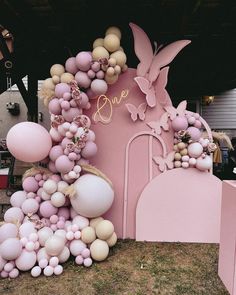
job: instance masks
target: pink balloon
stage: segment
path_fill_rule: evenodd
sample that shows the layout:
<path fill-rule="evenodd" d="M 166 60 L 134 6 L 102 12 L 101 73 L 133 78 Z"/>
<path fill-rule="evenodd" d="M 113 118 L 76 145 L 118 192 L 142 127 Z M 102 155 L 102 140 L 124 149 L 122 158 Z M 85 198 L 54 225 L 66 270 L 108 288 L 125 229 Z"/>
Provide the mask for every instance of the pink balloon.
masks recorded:
<path fill-rule="evenodd" d="M 36 231 L 34 223 L 30 222 L 25 222 L 27 223 L 22 224 L 19 229 L 19 232 L 20 238 L 25 238 L 25 237 L 27 238 L 31 235 L 29 234 L 36 233 Z"/>
<path fill-rule="evenodd" d="M 88 77 L 87 73 L 80 71 L 78 71 L 75 76 L 75 80 L 77 81 L 79 87 L 85 88 L 85 89 L 90 87 L 91 81 L 92 80 Z"/>
<path fill-rule="evenodd" d="M 58 182 L 62 180 L 61 179 L 60 175 L 56 174 L 54 174 L 50 176 L 50 179 L 53 180 L 58 183 Z"/>
<path fill-rule="evenodd" d="M 53 173 L 57 173 L 58 171 L 57 170 L 54 162 L 50 161 L 48 165 L 48 169 Z"/>
<path fill-rule="evenodd" d="M 108 85 L 107 85 L 106 81 L 98 79 L 96 79 L 92 81 L 91 85 L 91 89 L 95 95 L 99 95 L 104 94 L 106 93 L 108 89 Z"/>
<path fill-rule="evenodd" d="M 83 92 L 81 92 L 81 99 L 80 104 L 79 104 L 81 108 L 85 108 L 89 100 L 88 95 Z"/>
<path fill-rule="evenodd" d="M 96 73 L 96 77 L 99 79 L 103 79 L 105 75 L 103 71 L 101 70 Z"/>
<path fill-rule="evenodd" d="M 55 90 L 55 94 L 57 98 L 62 98 L 64 93 L 69 92 L 71 91 L 70 86 L 66 83 L 60 83 L 56 85 Z"/>
<path fill-rule="evenodd" d="M 38 211 L 39 207 L 39 203 L 34 199 L 26 199 L 23 203 L 21 208 L 24 213 L 24 214 L 28 215 L 26 214 L 36 213 Z"/>
<path fill-rule="evenodd" d="M 198 128 L 194 127 L 189 127 L 187 130 L 187 131 L 190 135 L 192 140 L 194 141 L 198 141 L 199 140 L 201 136 L 201 132 Z"/>
<path fill-rule="evenodd" d="M 30 251 L 30 252 L 24 249 L 23 249 L 21 254 L 16 260 L 16 265 L 19 270 L 25 271 L 29 270 L 35 265 L 36 261 L 36 255 L 35 251 Z"/>
<path fill-rule="evenodd" d="M 76 64 L 79 69 L 83 71 L 88 71 L 90 68 L 92 61 L 92 57 L 90 53 L 83 51 L 81 52 L 79 52 L 76 56 Z"/>
<path fill-rule="evenodd" d="M 89 258 L 85 258 L 83 264 L 84 262 L 84 266 L 89 267 L 92 265 L 92 259 L 88 257 Z"/>
<path fill-rule="evenodd" d="M 11 195 L 10 202 L 13 207 L 19 207 L 19 209 L 26 198 L 26 192 L 24 191 L 18 191 L 16 192 Z"/>
<path fill-rule="evenodd" d="M 174 131 L 186 130 L 188 126 L 188 122 L 186 118 L 186 117 L 181 116 L 177 116 L 174 120 L 173 118 L 172 124 L 172 128 L 174 129 Z"/>
<path fill-rule="evenodd" d="M 75 117 L 82 114 L 82 113 L 81 109 L 75 108 L 70 108 L 68 111 L 64 110 L 62 110 L 62 114 L 66 121 L 68 122 L 72 122 Z"/>
<path fill-rule="evenodd" d="M 51 137 L 54 142 L 59 142 L 61 141 L 63 137 L 61 135 L 55 128 L 51 128 L 49 132 L 49 133 Z"/>
<path fill-rule="evenodd" d="M 61 113 L 61 106 L 58 99 L 56 98 L 55 98 L 51 100 L 50 101 L 48 105 L 48 106 L 50 113 L 51 113 L 55 115 L 60 115 Z"/>
<path fill-rule="evenodd" d="M 90 158 L 94 156 L 95 154 L 96 156 L 97 150 L 97 146 L 94 142 L 90 141 L 88 141 L 85 146 L 82 150 L 81 154 L 84 158 L 88 159 L 86 158 Z"/>
<path fill-rule="evenodd" d="M 73 256 L 77 256 L 81 254 L 84 249 L 86 249 L 86 244 L 80 240 L 73 240 L 70 244 L 70 251 Z"/>
<path fill-rule="evenodd" d="M 17 207 L 12 207 L 10 208 L 5 212 L 4 217 L 4 221 L 7 222 L 13 223 L 18 222 L 22 222 L 24 218 L 24 215 L 21 209 Z"/>
<path fill-rule="evenodd" d="M 15 224 L 11 223 L 4 223 L 0 228 L 0 244 L 4 241 L 9 238 L 16 238 L 18 233 L 18 228 Z"/>
<path fill-rule="evenodd" d="M 38 124 L 31 122 L 21 122 L 12 127 L 9 131 L 7 135 L 7 145 L 9 150 L 13 155 L 16 159 L 26 162 L 35 162 L 43 160 L 48 154 L 52 146 L 52 142 L 50 136 L 48 132 L 45 128 Z"/>
<path fill-rule="evenodd" d="M 60 145 L 56 145 L 52 147 L 49 154 L 49 157 L 54 163 L 58 157 L 64 154 L 63 149 Z"/>
<path fill-rule="evenodd" d="M 76 264 L 81 265 L 82 265 L 84 260 L 82 256 L 83 255 L 78 255 L 75 260 Z"/>
<path fill-rule="evenodd" d="M 81 252 L 83 253 L 81 253 L 83 258 L 87 258 L 90 257 L 90 250 L 87 248 L 86 248 Z"/>
<path fill-rule="evenodd" d="M 74 165 L 74 161 L 69 160 L 69 158 L 65 155 L 61 155 L 63 156 L 58 157 L 55 163 L 56 169 L 60 172 L 65 174 L 66 173 L 67 173 L 73 169 Z"/>
<path fill-rule="evenodd" d="M 58 266 L 55 266 L 54 270 L 54 274 L 57 275 L 58 275 L 62 274 L 63 270 L 63 267 L 60 265 L 56 265 Z"/>
<path fill-rule="evenodd" d="M 14 260 L 20 255 L 22 250 L 22 246 L 20 240 L 17 238 L 9 238 L 5 240 L 5 241 L 1 243 L 0 248 L 0 254 L 3 259 L 8 260 Z"/>
<path fill-rule="evenodd" d="M 74 75 L 78 70 L 76 63 L 76 59 L 75 57 L 71 57 L 67 59 L 65 65 L 65 67 L 66 71 Z"/>
<path fill-rule="evenodd" d="M 39 188 L 38 181 L 35 181 L 37 180 L 33 177 L 28 177 L 26 178 L 25 178 L 22 184 L 23 188 L 26 192 L 36 192 Z"/>
<path fill-rule="evenodd" d="M 40 214 L 44 217 L 49 218 L 53 215 L 57 214 L 58 209 L 52 205 L 50 201 L 45 201 L 40 204 Z"/>
<path fill-rule="evenodd" d="M 19 276 L 19 270 L 17 268 L 13 268 L 11 272 L 9 272 L 9 277 L 11 278 L 15 278 Z"/>
<path fill-rule="evenodd" d="M 92 66 L 91 64 L 91 68 L 94 72 L 98 72 L 99 71 L 101 67 L 100 63 L 95 61 L 96 62 L 93 62 Z"/>
<path fill-rule="evenodd" d="M 70 218 L 70 212 L 68 208 L 66 207 L 63 207 L 59 208 L 57 215 L 60 217 L 64 217 L 66 221 L 67 220 Z"/>

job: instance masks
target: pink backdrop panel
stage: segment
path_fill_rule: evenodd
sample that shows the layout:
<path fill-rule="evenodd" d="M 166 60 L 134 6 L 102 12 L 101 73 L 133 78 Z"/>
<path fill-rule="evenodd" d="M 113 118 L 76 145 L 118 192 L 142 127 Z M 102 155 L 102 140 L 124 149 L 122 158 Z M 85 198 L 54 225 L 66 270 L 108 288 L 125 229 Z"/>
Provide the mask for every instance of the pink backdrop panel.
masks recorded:
<path fill-rule="evenodd" d="M 193 168 L 186 169 L 178 168 L 166 172 L 153 179 L 145 188 L 141 195 L 137 205 L 136 224 L 136 240 L 141 241 L 189 242 L 212 243 L 219 243 L 220 235 L 221 196 L 221 192 L 222 182 L 215 176 L 207 172 L 201 172 Z"/>

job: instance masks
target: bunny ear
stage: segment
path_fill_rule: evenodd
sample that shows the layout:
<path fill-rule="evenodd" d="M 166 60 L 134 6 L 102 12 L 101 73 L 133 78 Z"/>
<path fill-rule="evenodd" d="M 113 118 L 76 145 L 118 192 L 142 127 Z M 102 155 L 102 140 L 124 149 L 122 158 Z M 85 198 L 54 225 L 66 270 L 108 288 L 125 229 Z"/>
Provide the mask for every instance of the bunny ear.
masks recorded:
<path fill-rule="evenodd" d="M 176 117 L 177 113 L 176 109 L 172 106 L 165 106 L 164 108 L 169 115 L 171 120 L 172 120 Z"/>
<path fill-rule="evenodd" d="M 149 69 L 151 65 L 153 57 L 153 51 L 151 43 L 148 37 L 144 31 L 138 26 L 132 23 L 128 24 L 131 28 L 133 34 L 134 40 L 134 47 L 135 53 L 138 58 L 140 62 L 138 66 L 137 67 L 137 75 L 140 76 L 145 76 Z"/>
<path fill-rule="evenodd" d="M 168 75 L 169 67 L 166 67 L 161 70 L 159 75 L 156 81 L 155 86 L 155 91 L 157 99 L 162 106 L 171 105 L 172 105 L 172 103 L 168 93 L 166 89 L 165 88 L 167 84 L 168 80 Z"/>
<path fill-rule="evenodd" d="M 179 115 L 183 116 L 186 110 L 187 105 L 187 101 L 185 100 L 181 102 L 180 102 L 177 108 L 177 111 Z"/>
<path fill-rule="evenodd" d="M 154 58 L 149 72 L 149 78 L 148 78 L 151 83 L 155 81 L 160 73 L 160 69 L 165 66 L 171 63 L 178 53 L 186 46 L 192 41 L 188 40 L 179 40 L 168 45 L 162 49 L 157 54 Z"/>
<path fill-rule="evenodd" d="M 131 119 L 135 122 L 137 120 L 138 112 L 137 108 L 132 104 L 127 103 L 126 105 L 125 103 L 125 105 L 127 109 L 131 115 Z"/>

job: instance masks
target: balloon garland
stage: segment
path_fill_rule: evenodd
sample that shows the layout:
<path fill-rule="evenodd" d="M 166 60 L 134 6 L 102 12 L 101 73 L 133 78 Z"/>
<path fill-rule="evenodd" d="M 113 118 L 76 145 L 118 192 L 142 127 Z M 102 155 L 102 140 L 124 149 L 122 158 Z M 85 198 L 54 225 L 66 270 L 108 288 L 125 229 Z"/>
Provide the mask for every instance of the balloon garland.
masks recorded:
<path fill-rule="evenodd" d="M 117 27 L 111 27 L 106 32 L 104 39 L 100 38 L 94 41 L 92 52 L 82 51 L 75 56 L 67 59 L 65 66 L 58 64 L 53 65 L 50 70 L 51 77 L 45 80 L 39 93 L 51 115 L 51 128 L 49 133 L 41 126 L 35 123 L 27 122 L 20 123 L 11 128 L 7 136 L 7 144 L 10 151 L 17 159 L 27 162 L 45 161 L 48 168 L 34 167 L 26 172 L 23 178 L 23 190 L 15 192 L 10 199 L 12 207 L 5 212 L 4 221 L 0 228 L 0 277 L 5 278 L 16 278 L 20 272 L 30 270 L 33 277 L 37 277 L 42 274 L 46 276 L 59 275 L 63 272 L 62 264 L 68 260 L 71 255 L 75 257 L 76 264 L 88 267 L 92 265 L 93 261 L 102 261 L 106 259 L 109 253 L 109 248 L 115 245 L 118 240 L 112 222 L 101 217 L 111 206 L 114 199 L 114 192 L 111 184 L 104 174 L 89 164 L 90 159 L 96 154 L 97 150 L 94 132 L 90 129 L 91 121 L 82 111 L 90 108 L 89 100 L 101 94 L 105 94 L 109 85 L 116 82 L 120 74 L 127 69 L 125 54 L 120 46 L 121 32 Z"/>

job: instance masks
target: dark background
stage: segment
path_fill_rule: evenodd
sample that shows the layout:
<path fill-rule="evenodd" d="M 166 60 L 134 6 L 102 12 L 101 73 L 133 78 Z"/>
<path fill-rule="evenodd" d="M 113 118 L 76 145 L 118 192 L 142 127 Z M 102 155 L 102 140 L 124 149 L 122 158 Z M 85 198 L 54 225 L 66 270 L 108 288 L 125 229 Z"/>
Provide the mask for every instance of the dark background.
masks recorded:
<path fill-rule="evenodd" d="M 49 76 L 50 66 L 55 63 L 64 63 L 67 58 L 81 50 L 90 50 L 95 39 L 104 35 L 106 28 L 112 25 L 118 26 L 122 32 L 122 39 L 121 44 L 127 54 L 129 67 L 136 67 L 138 62 L 134 54 L 132 33 L 128 25 L 130 21 L 136 23 L 146 31 L 152 41 L 156 40 L 160 44 L 165 44 L 178 39 L 189 39 L 193 42 L 183 50 L 176 58 L 170 67 L 169 80 L 167 88 L 173 98 L 184 98 L 203 95 L 213 95 L 225 90 L 236 88 L 236 1 L 224 0 L 185 0 L 181 1 L 175 0 L 120 0 L 112 1 L 102 0 L 96 1 L 77 0 L 0 0 L 0 23 L 14 35 L 14 52 L 13 57 L 16 74 L 20 77 L 30 73 L 38 79 L 43 79 Z M 0 63 L 0 94 L 6 88 L 5 75 L 2 59 Z"/>

